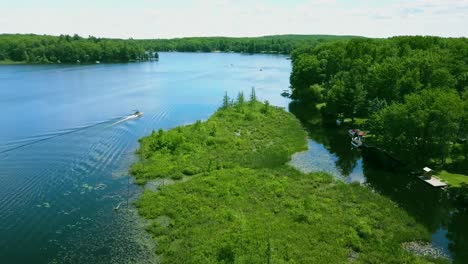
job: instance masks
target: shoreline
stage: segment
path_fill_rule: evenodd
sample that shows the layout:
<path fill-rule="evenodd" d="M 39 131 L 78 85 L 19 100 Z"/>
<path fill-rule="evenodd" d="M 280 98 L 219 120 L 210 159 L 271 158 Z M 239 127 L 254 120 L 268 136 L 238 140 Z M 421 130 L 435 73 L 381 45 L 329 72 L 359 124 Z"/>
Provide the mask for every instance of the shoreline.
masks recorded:
<path fill-rule="evenodd" d="M 159 61 L 157 60 L 150 60 L 136 61 L 118 62 L 120 61 L 112 62 L 102 62 L 96 63 L 92 62 L 84 63 L 59 63 L 55 62 L 43 63 L 34 63 L 23 61 L 19 61 L 3 60 L 5 61 L 0 61 L 0 66 L 5 65 L 65 65 L 69 66 L 70 65 L 77 66 L 81 65 L 85 66 L 90 65 L 96 65 L 103 64 L 105 65 L 120 64 L 136 63 L 141 62 L 150 62 Z"/>
<path fill-rule="evenodd" d="M 120 64 L 134 63 L 145 62 L 156 62 L 160 59 L 154 60 L 133 60 L 125 62 L 123 61 L 108 62 L 104 62 L 100 61 L 100 63 L 89 62 L 85 63 L 68 63 L 48 62 L 48 63 L 19 61 L 5 60 L 0 60 L 0 66 L 5 65 L 92 65 L 105 64 L 103 65 Z M 158 51 L 158 55 L 160 53 L 208 53 L 206 54 L 213 53 L 238 54 L 249 55 L 269 55 L 288 56 L 290 53 L 284 53 L 272 51 L 263 51 L 251 53 L 247 52 L 225 51 L 221 51 L 217 50 L 213 51 L 179 51 L 176 50 L 172 51 Z"/>

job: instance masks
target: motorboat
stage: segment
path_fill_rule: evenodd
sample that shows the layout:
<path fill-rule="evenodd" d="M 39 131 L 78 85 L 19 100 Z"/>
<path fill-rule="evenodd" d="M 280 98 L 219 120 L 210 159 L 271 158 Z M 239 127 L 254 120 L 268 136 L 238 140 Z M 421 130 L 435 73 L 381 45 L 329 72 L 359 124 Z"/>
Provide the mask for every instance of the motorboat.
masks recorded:
<path fill-rule="evenodd" d="M 358 129 L 351 129 L 347 131 L 349 132 L 348 133 L 351 138 L 358 137 L 362 138 L 365 137 L 365 132 Z"/>
<path fill-rule="evenodd" d="M 133 114 L 126 117 L 125 120 L 137 118 L 141 117 L 144 113 L 138 110 L 134 110 L 135 112 Z"/>
<path fill-rule="evenodd" d="M 138 110 L 134 110 L 135 112 L 131 115 L 128 117 L 134 117 L 132 118 L 141 117 L 144 113 Z"/>
<path fill-rule="evenodd" d="M 133 115 L 137 116 L 138 117 L 142 116 L 144 113 L 139 111 L 140 110 L 136 110 Z"/>
<path fill-rule="evenodd" d="M 360 137 L 354 137 L 353 139 L 352 137 L 351 144 L 352 146 L 356 148 L 360 148 L 363 144 L 363 143 Z"/>
<path fill-rule="evenodd" d="M 283 93 L 282 91 L 281 96 L 286 97 L 290 97 L 290 95 L 289 90 L 283 90 Z"/>
<path fill-rule="evenodd" d="M 351 129 L 347 131 L 349 132 L 348 133 L 351 138 L 351 145 L 356 148 L 359 148 L 363 146 L 364 142 L 365 132 L 358 129 Z"/>

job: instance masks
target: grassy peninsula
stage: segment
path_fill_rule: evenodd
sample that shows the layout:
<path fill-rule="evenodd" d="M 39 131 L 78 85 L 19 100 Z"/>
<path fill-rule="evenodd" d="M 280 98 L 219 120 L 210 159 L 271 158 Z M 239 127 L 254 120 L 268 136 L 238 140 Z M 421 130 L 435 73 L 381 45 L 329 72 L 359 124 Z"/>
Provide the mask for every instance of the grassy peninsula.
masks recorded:
<path fill-rule="evenodd" d="M 285 164 L 291 154 L 306 148 L 306 134 L 300 123 L 292 114 L 268 104 L 256 102 L 255 95 L 247 102 L 241 93 L 234 104 L 226 95 L 222 107 L 206 121 L 179 127 L 166 131 L 161 130 L 141 139 L 140 161 L 133 165 L 131 172 L 140 184 L 158 178 L 184 179 L 173 184 L 159 187 L 158 192 L 146 190 L 137 203 L 141 215 L 151 221 L 148 230 L 153 236 L 163 263 L 406 263 L 431 263 L 444 261 L 420 258 L 402 249 L 401 243 L 416 240 L 429 240 L 430 233 L 393 202 L 357 184 L 347 185 L 323 173 L 303 174 Z"/>

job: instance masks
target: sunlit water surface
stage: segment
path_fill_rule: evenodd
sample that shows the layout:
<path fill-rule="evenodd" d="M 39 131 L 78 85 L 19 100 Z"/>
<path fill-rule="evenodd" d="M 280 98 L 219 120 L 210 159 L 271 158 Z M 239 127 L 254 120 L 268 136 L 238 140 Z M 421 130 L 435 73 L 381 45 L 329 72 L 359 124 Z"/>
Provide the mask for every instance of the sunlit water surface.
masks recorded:
<path fill-rule="evenodd" d="M 0 178 L 0 263 L 153 263 L 154 258 L 149 236 L 144 232 L 144 224 L 130 204 L 141 191 L 128 176 L 128 168 L 135 159 L 134 152 L 138 146 L 138 138 L 148 134 L 154 129 L 165 129 L 207 118 L 220 106 L 225 90 L 233 98 L 242 89 L 247 95 L 254 86 L 258 97 L 276 105 L 287 106 L 288 101 L 280 96 L 281 91 L 288 88 L 291 64 L 284 56 L 263 55 L 175 53 L 161 53 L 159 62 L 80 66 L 62 65 L 0 66 Z M 121 121 L 136 109 L 146 113 L 140 119 Z"/>
<path fill-rule="evenodd" d="M 160 61 L 130 64 L 5 66 L 0 66 L 0 105 L 3 112 L 0 117 L 0 263 L 157 263 L 151 238 L 144 231 L 145 222 L 139 217 L 132 203 L 141 192 L 128 175 L 128 168 L 136 158 L 134 152 L 138 146 L 138 139 L 160 128 L 165 129 L 207 118 L 218 108 L 225 92 L 234 98 L 241 89 L 247 97 L 254 86 L 260 99 L 287 108 L 289 100 L 280 96 L 281 92 L 289 87 L 290 63 L 285 56 L 214 53 L 160 53 Z M 433 233 L 433 245 L 460 263 L 467 260 L 464 248 L 468 243 L 467 216 L 448 202 L 446 193 L 434 189 L 404 174 L 389 171 L 363 157 L 360 152 L 352 149 L 345 130 L 328 130 L 314 127 L 309 129 L 308 150 L 294 155 L 290 164 L 305 172 L 325 171 L 346 182 L 358 182 L 394 200 Z M 124 121 L 136 108 L 145 113 L 143 117 Z"/>

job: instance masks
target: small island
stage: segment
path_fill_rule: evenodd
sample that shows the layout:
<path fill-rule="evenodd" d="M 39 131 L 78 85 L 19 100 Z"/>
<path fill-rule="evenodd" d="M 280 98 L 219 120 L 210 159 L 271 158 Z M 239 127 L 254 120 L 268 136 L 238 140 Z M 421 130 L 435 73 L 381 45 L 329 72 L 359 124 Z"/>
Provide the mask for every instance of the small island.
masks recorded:
<path fill-rule="evenodd" d="M 396 263 L 445 263 L 444 259 L 432 259 L 416 256 L 404 249 L 404 243 L 416 241 L 430 241 L 430 233 L 391 200 L 375 193 L 358 184 L 346 184 L 325 173 L 304 174 L 286 164 L 292 154 L 306 148 L 306 132 L 294 115 L 282 109 L 258 101 L 253 90 L 249 101 L 240 93 L 234 103 L 226 94 L 221 108 L 206 121 L 178 127 L 167 131 L 160 130 L 140 140 L 139 161 L 131 167 L 131 171 L 140 185 L 156 179 L 172 178 L 172 184 L 160 185 L 157 190 L 146 190 L 137 202 L 139 213 L 150 221 L 147 230 L 153 235 L 162 263 L 334 263 L 362 262 L 383 263 L 391 259 Z"/>

